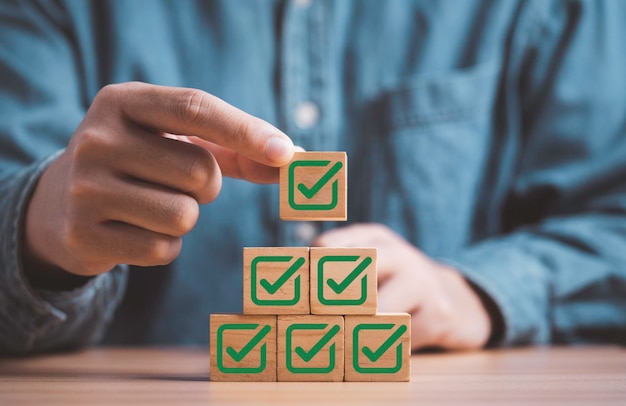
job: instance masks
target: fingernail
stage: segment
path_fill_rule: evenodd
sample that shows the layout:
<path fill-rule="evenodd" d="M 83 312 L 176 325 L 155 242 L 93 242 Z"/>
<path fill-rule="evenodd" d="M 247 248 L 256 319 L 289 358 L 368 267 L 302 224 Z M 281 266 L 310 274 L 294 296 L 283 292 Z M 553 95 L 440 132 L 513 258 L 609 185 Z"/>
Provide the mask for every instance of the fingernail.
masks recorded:
<path fill-rule="evenodd" d="M 294 146 L 292 142 L 287 139 L 280 137 L 273 137 L 267 142 L 266 147 L 266 155 L 269 160 L 273 162 L 280 163 L 286 163 L 290 160 L 293 155 L 294 150 Z"/>

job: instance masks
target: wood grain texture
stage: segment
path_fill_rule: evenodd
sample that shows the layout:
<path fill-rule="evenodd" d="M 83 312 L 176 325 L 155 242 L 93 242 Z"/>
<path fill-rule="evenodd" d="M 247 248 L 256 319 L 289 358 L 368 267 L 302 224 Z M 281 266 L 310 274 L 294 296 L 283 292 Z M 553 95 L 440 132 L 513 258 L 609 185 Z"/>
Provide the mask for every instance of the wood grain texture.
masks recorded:
<path fill-rule="evenodd" d="M 309 247 L 280 247 L 258 248 L 245 247 L 243 251 L 243 308 L 244 314 L 310 314 L 309 285 Z"/>
<path fill-rule="evenodd" d="M 377 308 L 377 274 L 376 265 L 377 253 L 375 248 L 328 248 L 312 247 L 310 253 L 311 275 L 310 279 L 311 289 L 311 314 L 364 315 L 375 315 Z"/>
<path fill-rule="evenodd" d="M 385 313 L 372 316 L 345 316 L 345 381 L 392 381 L 405 382 L 410 380 L 411 328 L 411 319 L 409 313 Z"/>
<path fill-rule="evenodd" d="M 371 382 L 308 383 L 274 382 L 209 382 L 209 356 L 207 348 L 95 348 L 79 352 L 11 359 L 0 359 L 0 405 L 102 405 L 121 404 L 144 405 L 236 405 L 249 404 L 273 406 L 350 404 L 366 405 L 501 405 L 623 405 L 626 398 L 626 349 L 617 347 L 550 347 L 546 348 L 528 348 L 461 353 L 421 354 L 411 356 L 411 383 Z"/>
<path fill-rule="evenodd" d="M 340 316 L 320 316 L 309 315 L 305 316 L 278 316 L 278 360 L 277 371 L 278 381 L 342 381 L 344 376 L 344 319 Z"/>
<path fill-rule="evenodd" d="M 291 162 L 285 166 L 280 168 L 280 196 L 279 202 L 280 219 L 285 220 L 298 220 L 319 221 L 326 220 L 343 221 L 347 220 L 347 154 L 343 152 L 296 152 Z"/>
<path fill-rule="evenodd" d="M 277 333 L 275 316 L 253 316 L 218 314 L 211 314 L 210 319 L 210 336 L 211 344 L 210 353 L 211 381 L 276 381 L 276 343 Z"/>

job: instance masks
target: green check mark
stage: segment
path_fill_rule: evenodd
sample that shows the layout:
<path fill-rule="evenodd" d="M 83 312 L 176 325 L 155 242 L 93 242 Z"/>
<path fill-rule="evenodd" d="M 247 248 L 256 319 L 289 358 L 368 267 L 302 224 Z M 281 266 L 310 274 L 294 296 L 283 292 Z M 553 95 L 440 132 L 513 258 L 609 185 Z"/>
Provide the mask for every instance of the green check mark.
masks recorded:
<path fill-rule="evenodd" d="M 259 374 L 266 370 L 267 364 L 267 343 L 259 344 L 263 339 L 273 328 L 269 325 L 263 326 L 254 336 L 239 352 L 231 347 L 224 349 L 225 343 L 225 339 L 224 334 L 229 331 L 236 331 L 240 333 L 250 334 L 258 328 L 260 324 L 252 323 L 228 323 L 222 325 L 217 329 L 216 346 L 217 353 L 216 358 L 218 370 L 225 374 Z M 234 367 L 228 366 L 224 359 L 230 357 L 237 362 L 241 362 L 257 345 L 259 349 L 259 362 L 258 366 L 242 365 Z"/>
<path fill-rule="evenodd" d="M 317 294 L 319 302 L 326 306 L 359 306 L 366 302 L 368 297 L 367 292 L 367 274 L 361 278 L 360 291 L 360 298 L 347 298 L 343 297 L 333 298 L 327 298 L 324 292 L 327 291 L 324 286 L 328 285 L 337 295 L 343 293 L 364 271 L 373 261 L 372 257 L 366 256 L 346 278 L 340 282 L 330 278 L 326 279 L 324 275 L 324 269 L 327 263 L 330 269 L 331 265 L 336 262 L 340 263 L 351 262 L 357 263 L 362 257 L 358 255 L 328 255 L 320 258 L 317 265 L 317 282 L 318 290 Z"/>
<path fill-rule="evenodd" d="M 285 256 L 257 256 L 251 262 L 251 275 L 250 279 L 251 293 L 251 299 L 254 304 L 258 306 L 294 306 L 300 301 L 301 295 L 300 276 L 294 277 L 294 296 L 290 299 L 277 299 L 275 298 L 263 299 L 258 296 L 257 289 L 258 284 L 271 295 L 275 294 L 303 265 L 306 261 L 304 257 L 298 257 L 278 279 L 272 284 L 265 278 L 259 280 L 259 265 L 266 263 L 270 263 L 274 266 L 281 263 L 288 263 L 293 260 L 293 256 L 287 255 Z"/>
<path fill-rule="evenodd" d="M 366 257 L 344 280 L 338 283 L 333 279 L 328 279 L 327 284 L 335 293 L 340 294 L 368 267 L 372 261 L 372 257 Z"/>
<path fill-rule="evenodd" d="M 361 332 L 365 332 L 369 330 L 391 330 L 397 325 L 393 323 L 371 323 L 367 324 L 363 323 L 356 326 L 353 331 L 353 353 L 352 357 L 353 367 L 357 373 L 366 374 L 394 374 L 399 372 L 403 366 L 403 348 L 405 348 L 403 342 L 398 340 L 408 331 L 407 325 L 400 325 L 383 343 L 379 348 L 374 351 L 365 345 L 361 348 L 359 344 Z M 359 362 L 360 353 L 363 353 L 370 362 L 375 363 L 396 344 L 395 357 L 395 363 L 393 366 L 369 365 L 361 365 Z"/>
<path fill-rule="evenodd" d="M 306 362 L 308 362 L 319 353 L 324 346 L 340 331 L 339 325 L 334 325 L 309 351 L 305 351 L 301 346 L 296 347 L 294 351 Z"/>
<path fill-rule="evenodd" d="M 342 162 L 338 161 L 310 188 L 302 183 L 298 184 L 297 189 L 308 199 L 310 199 L 316 195 L 331 179 L 334 175 L 338 173 L 343 166 Z"/>
<path fill-rule="evenodd" d="M 376 362 L 407 330 L 407 325 L 401 325 L 376 351 L 372 351 L 368 346 L 364 346 L 362 349 L 363 354 L 372 362 Z"/>
<path fill-rule="evenodd" d="M 227 347 L 226 351 L 231 357 L 234 361 L 238 362 L 242 361 L 259 342 L 271 331 L 271 325 L 265 325 L 240 351 L 236 351 L 232 346 Z"/>
<path fill-rule="evenodd" d="M 270 294 L 274 294 L 292 277 L 305 262 L 305 258 L 299 257 L 274 283 L 270 283 L 267 279 L 261 279 L 259 282 L 262 287 Z"/>

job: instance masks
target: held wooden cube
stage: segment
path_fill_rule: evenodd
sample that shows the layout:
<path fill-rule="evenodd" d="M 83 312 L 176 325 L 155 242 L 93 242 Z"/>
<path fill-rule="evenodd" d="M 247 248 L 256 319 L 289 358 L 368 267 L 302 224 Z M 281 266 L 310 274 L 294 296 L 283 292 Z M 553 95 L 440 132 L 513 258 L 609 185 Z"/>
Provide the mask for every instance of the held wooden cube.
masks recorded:
<path fill-rule="evenodd" d="M 310 310 L 309 291 L 309 247 L 287 247 L 253 248 L 246 247 L 243 251 L 244 265 L 243 309 L 245 314 L 309 314 Z"/>
<path fill-rule="evenodd" d="M 280 168 L 280 218 L 284 220 L 306 220 L 310 221 L 325 220 L 345 221 L 347 217 L 347 156 L 345 152 L 296 152 L 291 162 L 285 166 Z"/>
<path fill-rule="evenodd" d="M 375 248 L 324 248 L 312 247 L 310 253 L 311 273 L 310 277 L 311 291 L 311 314 L 349 314 L 372 315 L 376 313 L 377 305 L 377 278 L 376 265 L 377 253 Z"/>
<path fill-rule="evenodd" d="M 344 376 L 344 320 L 342 316 L 320 316 L 307 315 L 303 316 L 278 316 L 278 362 L 277 371 L 278 381 L 342 381 Z"/>
<path fill-rule="evenodd" d="M 410 315 L 405 313 L 391 313 L 372 316 L 345 316 L 345 381 L 410 381 L 411 332 Z"/>
<path fill-rule="evenodd" d="M 276 341 L 277 337 L 276 316 L 253 316 L 218 314 L 210 314 L 210 381 L 276 381 Z"/>

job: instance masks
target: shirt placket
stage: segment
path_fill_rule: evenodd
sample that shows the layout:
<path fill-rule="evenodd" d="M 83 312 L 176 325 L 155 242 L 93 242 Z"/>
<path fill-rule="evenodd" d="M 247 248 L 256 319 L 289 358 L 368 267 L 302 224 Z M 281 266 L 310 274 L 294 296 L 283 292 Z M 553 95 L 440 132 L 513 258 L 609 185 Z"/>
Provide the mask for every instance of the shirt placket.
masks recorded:
<path fill-rule="evenodd" d="M 336 142 L 331 135 L 332 131 L 329 85 L 330 75 L 330 45 L 328 40 L 330 21 L 330 11 L 331 3 L 324 0 L 292 0 L 287 3 L 282 23 L 280 92 L 281 98 L 280 112 L 283 130 L 293 139 L 294 143 L 310 151 L 336 150 Z M 287 246 L 298 245 L 309 245 L 320 232 L 322 225 L 318 222 L 290 222 L 280 221 L 280 244 Z"/>

